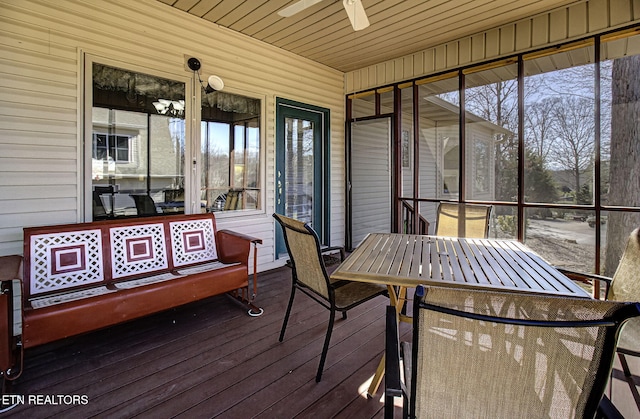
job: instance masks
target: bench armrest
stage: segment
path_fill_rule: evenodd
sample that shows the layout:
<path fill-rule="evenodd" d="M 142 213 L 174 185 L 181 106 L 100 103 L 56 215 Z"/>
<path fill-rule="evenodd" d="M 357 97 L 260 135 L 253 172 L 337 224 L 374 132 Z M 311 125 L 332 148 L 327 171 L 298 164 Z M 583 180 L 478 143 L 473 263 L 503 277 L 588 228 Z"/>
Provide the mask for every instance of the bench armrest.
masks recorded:
<path fill-rule="evenodd" d="M 21 338 L 22 330 L 16 330 L 16 324 L 22 325 L 22 299 L 23 257 L 19 255 L 10 255 L 8 256 L 0 256 L 0 372 L 0 381 L 17 379 L 22 374 L 23 347 Z M 6 384 L 2 381 L 3 389 Z"/>
<path fill-rule="evenodd" d="M 9 255 L 7 256 L 0 256 L 0 281 L 18 279 L 23 280 L 23 257 L 19 255 Z"/>
<path fill-rule="evenodd" d="M 219 260 L 224 263 L 233 263 L 237 262 L 245 264 L 248 264 L 249 251 L 252 243 L 255 245 L 262 244 L 262 240 L 251 236 L 229 230 L 218 230 L 216 236 L 216 240 Z"/>

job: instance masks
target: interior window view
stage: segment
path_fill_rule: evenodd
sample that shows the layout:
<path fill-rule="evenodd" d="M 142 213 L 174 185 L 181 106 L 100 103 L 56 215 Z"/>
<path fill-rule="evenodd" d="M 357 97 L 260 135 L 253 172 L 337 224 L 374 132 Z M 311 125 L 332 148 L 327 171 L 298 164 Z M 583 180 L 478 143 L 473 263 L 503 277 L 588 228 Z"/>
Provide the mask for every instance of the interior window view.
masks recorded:
<path fill-rule="evenodd" d="M 183 83 L 95 63 L 93 67 L 93 133 L 91 169 L 94 220 L 114 218 L 185 213 L 185 87 Z M 202 90 L 201 146 L 201 195 L 194 212 L 228 211 L 260 208 L 260 100 L 221 91 L 207 93 Z"/>
<path fill-rule="evenodd" d="M 202 96 L 201 141 L 202 166 L 201 187 L 201 201 L 203 210 L 213 212 L 260 208 L 260 122 L 261 100 L 220 91 L 216 91 Z"/>
<path fill-rule="evenodd" d="M 92 72 L 93 99 L 92 116 L 93 131 L 91 156 L 92 214 L 94 220 L 124 217 L 134 217 L 185 212 L 185 87 L 183 83 L 100 64 L 94 62 Z"/>
<path fill-rule="evenodd" d="M 285 122 L 286 142 L 285 159 L 287 170 L 285 185 L 287 196 L 285 204 L 285 215 L 308 223 L 313 224 L 314 168 L 313 154 L 314 150 L 313 134 L 314 130 L 314 122 L 302 119 L 286 118 Z"/>

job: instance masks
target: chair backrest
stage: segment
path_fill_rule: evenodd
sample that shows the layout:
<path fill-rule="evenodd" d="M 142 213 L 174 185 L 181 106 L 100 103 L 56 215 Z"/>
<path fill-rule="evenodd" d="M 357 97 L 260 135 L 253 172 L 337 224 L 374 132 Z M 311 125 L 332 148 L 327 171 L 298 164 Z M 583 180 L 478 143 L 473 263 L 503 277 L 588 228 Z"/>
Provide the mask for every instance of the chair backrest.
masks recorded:
<path fill-rule="evenodd" d="M 93 201 L 92 202 L 92 210 L 93 216 L 94 218 L 105 217 L 107 216 L 107 212 L 105 208 L 101 198 L 100 193 L 94 190 L 92 194 Z"/>
<path fill-rule="evenodd" d="M 158 215 L 157 209 L 153 200 L 149 195 L 130 195 L 134 200 L 136 206 L 137 214 L 140 216 L 154 215 Z"/>
<path fill-rule="evenodd" d="M 93 217 L 98 218 L 102 217 L 103 218 L 107 216 L 108 214 L 105 208 L 102 200 L 102 196 L 107 194 L 113 196 L 115 189 L 113 185 L 95 185 L 93 188 L 92 198 L 93 196 Z M 112 207 L 110 211 L 113 211 Z M 113 202 L 110 203 L 113 204 Z"/>
<path fill-rule="evenodd" d="M 418 287 L 414 301 L 414 334 L 413 338 L 410 417 L 593 417 L 605 389 L 612 366 L 619 327 L 629 318 L 640 315 L 640 304 L 551 296 L 463 289 L 463 288 Z"/>
<path fill-rule="evenodd" d="M 488 238 L 489 222 L 492 206 L 486 205 L 449 203 L 443 202 L 438 205 L 435 235 L 437 236 L 479 238 Z"/>
<path fill-rule="evenodd" d="M 225 211 L 232 210 L 241 209 L 242 205 L 242 191 L 235 190 L 231 190 L 227 193 L 224 208 Z"/>
<path fill-rule="evenodd" d="M 331 299 L 329 278 L 323 261 L 319 239 L 314 230 L 307 224 L 297 220 L 278 214 L 273 213 L 273 217 L 278 221 L 282 228 L 287 249 L 290 258 L 293 271 L 294 279 L 305 285 L 317 294 L 327 300 Z"/>
<path fill-rule="evenodd" d="M 184 188 L 181 188 L 177 189 L 168 189 L 164 190 L 164 202 L 184 202 Z"/>
<path fill-rule="evenodd" d="M 640 228 L 636 228 L 629 236 L 626 246 L 618 266 L 613 276 L 613 280 L 609 289 L 608 299 L 620 301 L 640 301 Z"/>

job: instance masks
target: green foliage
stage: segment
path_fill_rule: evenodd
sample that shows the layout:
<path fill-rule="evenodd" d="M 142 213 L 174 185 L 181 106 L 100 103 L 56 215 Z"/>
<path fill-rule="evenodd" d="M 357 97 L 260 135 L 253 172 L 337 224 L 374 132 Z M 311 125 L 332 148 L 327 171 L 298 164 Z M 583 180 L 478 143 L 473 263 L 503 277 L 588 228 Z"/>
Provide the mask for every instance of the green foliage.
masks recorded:
<path fill-rule="evenodd" d="M 525 194 L 529 202 L 553 203 L 559 200 L 560 196 L 559 190 L 550 171 L 545 168 L 543 158 L 535 154 L 528 149 L 526 153 L 525 180 Z"/>
<path fill-rule="evenodd" d="M 512 215 L 502 215 L 497 217 L 497 222 L 502 231 L 508 235 L 514 237 L 517 235 L 517 228 L 516 217 Z"/>
<path fill-rule="evenodd" d="M 577 191 L 575 195 L 576 199 L 576 203 L 580 205 L 591 205 L 592 203 L 592 195 L 589 186 L 586 184 L 581 187 L 579 191 Z"/>
<path fill-rule="evenodd" d="M 545 168 L 543 158 L 530 150 L 526 150 L 524 183 L 526 200 L 530 202 L 554 203 L 559 200 L 561 193 L 553 178 L 552 172 Z M 517 154 L 513 152 L 508 152 L 498 158 L 496 164 L 496 177 L 499 181 L 496 192 L 496 199 L 509 201 L 517 199 L 517 183 L 518 175 Z"/>

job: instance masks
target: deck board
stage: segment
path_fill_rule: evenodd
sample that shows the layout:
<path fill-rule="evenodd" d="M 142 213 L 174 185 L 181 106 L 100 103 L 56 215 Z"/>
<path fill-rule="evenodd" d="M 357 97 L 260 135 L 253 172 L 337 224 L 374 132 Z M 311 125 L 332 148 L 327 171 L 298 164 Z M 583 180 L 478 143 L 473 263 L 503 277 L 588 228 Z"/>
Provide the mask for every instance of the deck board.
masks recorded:
<path fill-rule="evenodd" d="M 328 311 L 301 293 L 297 294 L 283 343 L 277 342 L 290 290 L 290 272 L 287 267 L 260 274 L 258 303 L 266 311 L 262 316 L 254 318 L 247 315 L 245 309 L 226 296 L 220 296 L 95 332 L 27 350 L 24 372 L 11 391 L 15 394 L 88 395 L 88 405 L 18 406 L 10 412 L 11 416 L 38 418 L 71 416 L 78 417 L 286 417 L 331 416 L 346 412 L 358 412 L 357 417 L 382 417 L 383 404 L 380 398 L 367 400 L 363 383 L 371 377 L 383 351 L 384 311 L 388 300 L 380 297 L 350 311 L 347 320 L 336 319 L 322 382 L 314 382 L 328 319 Z"/>
<path fill-rule="evenodd" d="M 2 417 L 52 418 L 56 417 L 155 418 L 160 417 L 289 418 L 381 418 L 383 414 L 383 385 L 373 399 L 367 399 L 366 390 L 383 352 L 385 297 L 376 298 L 350 311 L 347 320 L 336 319 L 322 381 L 316 384 L 315 377 L 328 319 L 328 311 L 301 293 L 297 293 L 284 342 L 277 342 L 290 290 L 290 272 L 287 267 L 259 274 L 259 304 L 266 312 L 256 319 L 247 315 L 245 309 L 226 296 L 219 296 L 99 331 L 30 349 L 26 353 L 24 373 L 10 392 L 25 395 L 88 395 L 88 405 L 19 406 Z M 614 372 L 613 399 L 627 417 L 640 417 L 630 390 L 617 368 Z M 400 323 L 401 338 L 410 339 L 411 325 Z M 629 358 L 633 373 L 640 373 L 640 366 L 636 359 Z"/>

